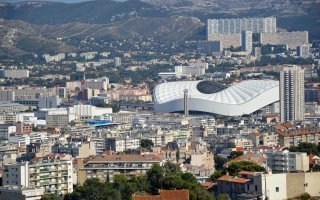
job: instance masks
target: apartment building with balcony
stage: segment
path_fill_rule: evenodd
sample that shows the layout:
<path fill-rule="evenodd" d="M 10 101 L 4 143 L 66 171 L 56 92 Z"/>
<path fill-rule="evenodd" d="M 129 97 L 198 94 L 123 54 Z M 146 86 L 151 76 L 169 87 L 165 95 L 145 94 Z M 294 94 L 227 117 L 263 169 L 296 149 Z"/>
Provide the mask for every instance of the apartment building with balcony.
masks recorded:
<path fill-rule="evenodd" d="M 73 190 L 73 183 L 72 179 L 73 175 L 72 168 L 72 160 L 63 160 L 61 156 L 49 155 L 41 158 L 35 158 L 30 162 L 24 162 L 12 164 L 4 165 L 3 180 L 3 186 L 17 186 L 30 187 L 38 189 L 44 189 L 46 194 L 51 194 L 63 195 L 67 193 L 71 193 Z"/>
<path fill-rule="evenodd" d="M 272 172 L 277 173 L 284 173 L 301 171 L 305 172 L 309 170 L 309 159 L 307 155 L 307 153 L 299 152 L 289 152 L 288 150 L 278 151 L 274 151 L 270 150 L 272 151 L 267 151 L 263 154 L 267 159 L 267 166 L 272 169 Z"/>
<path fill-rule="evenodd" d="M 295 130 L 290 132 L 288 131 L 284 131 L 278 132 L 279 136 L 279 145 L 284 147 L 297 146 L 302 142 L 305 142 L 317 144 L 317 145 L 320 144 L 320 131 L 318 130 Z"/>
<path fill-rule="evenodd" d="M 107 181 L 113 182 L 115 176 L 120 174 L 128 177 L 145 174 L 154 164 L 160 164 L 163 159 L 156 155 L 151 154 L 141 155 L 130 155 L 104 155 L 99 157 L 84 159 L 77 159 L 78 169 L 78 183 L 82 185 L 87 179 L 93 178 L 97 178 L 103 181 L 109 180 Z"/>

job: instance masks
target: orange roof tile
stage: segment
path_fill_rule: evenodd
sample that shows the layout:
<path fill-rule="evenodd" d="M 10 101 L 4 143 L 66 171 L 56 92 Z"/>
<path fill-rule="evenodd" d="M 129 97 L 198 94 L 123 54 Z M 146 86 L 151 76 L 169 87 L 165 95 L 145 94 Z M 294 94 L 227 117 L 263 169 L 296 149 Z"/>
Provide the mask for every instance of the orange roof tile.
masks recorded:
<path fill-rule="evenodd" d="M 217 179 L 219 181 L 225 181 L 237 183 L 245 183 L 251 180 L 249 179 L 248 179 L 236 177 L 225 175 Z"/>
<path fill-rule="evenodd" d="M 256 175 L 257 173 L 256 172 L 244 171 L 240 171 L 239 174 L 250 175 Z"/>

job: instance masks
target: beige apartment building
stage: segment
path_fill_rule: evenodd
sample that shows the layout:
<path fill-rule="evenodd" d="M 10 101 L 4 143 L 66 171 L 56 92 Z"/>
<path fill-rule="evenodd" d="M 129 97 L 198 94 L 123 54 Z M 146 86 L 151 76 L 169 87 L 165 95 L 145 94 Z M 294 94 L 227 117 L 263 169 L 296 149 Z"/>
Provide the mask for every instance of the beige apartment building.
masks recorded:
<path fill-rule="evenodd" d="M 144 155 L 104 155 L 100 157 L 97 157 L 85 159 L 78 159 L 78 183 L 82 185 L 87 179 L 93 178 L 97 178 L 103 181 L 109 180 L 107 181 L 113 182 L 115 176 L 120 174 L 128 177 L 133 176 L 145 174 L 154 164 L 160 163 L 163 159 L 156 155 L 150 154 Z"/>

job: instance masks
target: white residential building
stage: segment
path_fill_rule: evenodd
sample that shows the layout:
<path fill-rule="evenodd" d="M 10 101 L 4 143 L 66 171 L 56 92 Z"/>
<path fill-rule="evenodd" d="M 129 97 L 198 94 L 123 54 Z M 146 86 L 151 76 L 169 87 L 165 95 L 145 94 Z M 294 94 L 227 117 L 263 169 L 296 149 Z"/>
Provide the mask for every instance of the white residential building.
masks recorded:
<path fill-rule="evenodd" d="M 290 152 L 287 150 L 280 151 L 276 151 L 270 150 L 272 151 L 267 151 L 263 153 L 264 157 L 268 158 L 267 159 L 267 166 L 272 169 L 273 172 L 281 173 L 292 172 L 303 171 L 305 172 L 309 170 L 309 159 L 306 153 L 298 152 Z"/>
<path fill-rule="evenodd" d="M 205 74 L 205 68 L 201 66 L 175 66 L 175 72 L 177 77 L 188 76 L 201 76 Z"/>
<path fill-rule="evenodd" d="M 0 124 L 0 140 L 8 140 L 11 133 L 17 132 L 16 131 L 16 126 L 11 125 L 7 124 Z"/>
<path fill-rule="evenodd" d="M 280 106 L 281 122 L 295 121 L 304 120 L 304 105 L 305 101 L 304 86 L 304 70 L 299 66 L 295 66 L 285 67 L 280 72 Z"/>
<path fill-rule="evenodd" d="M 71 193 L 73 190 L 73 184 L 72 179 L 73 175 L 72 171 L 73 169 L 71 160 L 62 160 L 55 157 L 45 157 L 36 161 L 12 164 L 4 165 L 3 180 L 3 186 L 17 186 L 32 187 L 46 190 L 45 193 L 62 194 Z"/>

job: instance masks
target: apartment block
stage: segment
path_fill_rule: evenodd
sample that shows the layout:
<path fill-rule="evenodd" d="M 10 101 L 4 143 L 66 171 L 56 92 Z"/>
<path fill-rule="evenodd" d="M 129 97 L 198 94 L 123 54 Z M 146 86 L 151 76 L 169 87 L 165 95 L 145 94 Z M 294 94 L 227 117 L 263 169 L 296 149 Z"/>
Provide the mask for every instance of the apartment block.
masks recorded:
<path fill-rule="evenodd" d="M 75 119 L 75 117 L 74 115 L 64 114 L 54 114 L 52 115 L 47 115 L 46 118 L 46 123 L 47 127 L 64 127 L 68 126 L 68 125 L 71 121 Z"/>
<path fill-rule="evenodd" d="M 4 165 L 3 180 L 3 186 L 16 186 L 33 187 L 39 189 L 44 189 L 46 194 L 54 193 L 52 194 L 62 195 L 67 193 L 71 193 L 73 190 L 72 175 L 73 177 L 72 168 L 72 160 L 62 160 L 57 156 L 49 156 L 41 158 L 34 158 L 30 163 L 28 162 L 12 164 L 8 165 Z"/>
<path fill-rule="evenodd" d="M 268 158 L 267 159 L 267 163 L 268 167 L 272 170 L 273 173 L 279 173 L 298 172 L 305 172 L 309 170 L 309 159 L 306 153 L 298 152 L 289 152 L 288 150 L 280 151 L 276 151 L 270 150 L 272 151 L 267 151 L 263 153 L 264 157 Z"/>
<path fill-rule="evenodd" d="M 315 131 L 305 130 L 298 130 L 292 133 L 284 132 L 279 132 L 279 145 L 283 146 L 284 147 L 298 146 L 300 142 L 305 142 L 317 144 L 320 144 L 320 131 L 314 130 Z"/>
<path fill-rule="evenodd" d="M 11 90 L 1 90 L 0 93 L 0 103 L 1 101 L 5 102 L 8 102 L 15 101 L 15 92 Z"/>
<path fill-rule="evenodd" d="M 225 34 L 236 33 L 240 33 L 243 31 L 251 31 L 254 33 L 275 33 L 277 27 L 276 22 L 276 18 L 272 17 L 268 17 L 266 18 L 247 18 L 225 19 L 209 19 L 207 23 L 207 31 L 208 35 L 213 34 Z"/>
<path fill-rule="evenodd" d="M 304 105 L 305 101 L 304 86 L 304 70 L 299 66 L 293 65 L 295 66 L 284 67 L 280 72 L 280 106 L 281 122 L 298 121 L 304 120 Z"/>
<path fill-rule="evenodd" d="M 297 31 L 295 32 L 288 32 L 268 33 L 260 33 L 260 43 L 264 45 L 270 44 L 273 45 L 289 45 L 287 46 L 291 49 L 296 49 L 297 47 L 305 44 L 308 43 L 308 32 L 306 31 L 300 31 L 302 32 Z"/>
<path fill-rule="evenodd" d="M 223 48 L 238 47 L 242 46 L 241 45 L 241 33 L 230 33 L 228 34 L 214 34 L 208 35 L 208 41 L 219 41 L 223 44 Z"/>
<path fill-rule="evenodd" d="M 196 77 L 201 76 L 205 74 L 205 68 L 198 66 L 175 66 L 175 72 L 177 77 L 186 76 L 194 76 Z"/>
<path fill-rule="evenodd" d="M 8 124 L 0 124 L 0 140 L 8 140 L 11 133 L 17 132 L 16 131 L 16 126 Z"/>
<path fill-rule="evenodd" d="M 52 146 L 52 152 L 55 154 L 66 154 L 70 155 L 75 158 L 83 158 L 88 157 L 92 155 L 96 155 L 95 146 L 93 142 L 82 142 L 84 143 L 78 142 L 74 142 L 64 143 L 58 142 Z"/>
<path fill-rule="evenodd" d="M 145 174 L 154 164 L 159 163 L 163 160 L 157 156 L 152 154 L 148 155 L 149 154 L 143 155 L 131 155 L 104 155 L 100 157 L 85 159 L 78 159 L 78 183 L 82 185 L 87 179 L 92 178 L 97 178 L 103 181 L 109 180 L 107 181 L 113 182 L 115 176 L 120 174 L 128 177 Z"/>
<path fill-rule="evenodd" d="M 223 50 L 223 43 L 220 41 L 199 41 L 197 45 L 197 49 L 198 53 L 205 54 L 209 54 L 217 52 L 222 52 Z"/>
<path fill-rule="evenodd" d="M 105 142 L 105 147 L 108 151 L 109 150 L 116 152 L 123 152 L 126 150 L 132 149 L 136 149 L 140 147 L 140 139 L 138 138 L 107 138 Z"/>
<path fill-rule="evenodd" d="M 5 72 L 3 73 L 4 77 L 9 78 L 15 79 L 28 78 L 29 76 L 29 70 L 25 69 L 8 69 L 3 71 Z"/>

